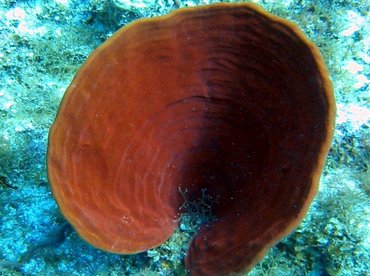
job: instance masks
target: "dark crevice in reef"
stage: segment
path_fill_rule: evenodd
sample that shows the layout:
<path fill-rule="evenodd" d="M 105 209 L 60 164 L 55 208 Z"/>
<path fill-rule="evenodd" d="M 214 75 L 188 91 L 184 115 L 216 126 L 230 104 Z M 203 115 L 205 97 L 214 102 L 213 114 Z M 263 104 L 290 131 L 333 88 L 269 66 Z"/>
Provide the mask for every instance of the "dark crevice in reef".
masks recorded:
<path fill-rule="evenodd" d="M 24 265 L 32 259 L 39 255 L 44 255 L 48 254 L 48 251 L 55 249 L 61 245 L 66 239 L 70 234 L 72 232 L 72 228 L 70 224 L 64 221 L 62 224 L 43 239 L 35 243 L 30 245 L 28 249 L 20 258 L 18 262 L 16 262 L 5 260 L 0 260 L 0 273 L 5 269 L 9 270 L 14 270 L 14 271 L 22 273 L 22 269 Z"/>

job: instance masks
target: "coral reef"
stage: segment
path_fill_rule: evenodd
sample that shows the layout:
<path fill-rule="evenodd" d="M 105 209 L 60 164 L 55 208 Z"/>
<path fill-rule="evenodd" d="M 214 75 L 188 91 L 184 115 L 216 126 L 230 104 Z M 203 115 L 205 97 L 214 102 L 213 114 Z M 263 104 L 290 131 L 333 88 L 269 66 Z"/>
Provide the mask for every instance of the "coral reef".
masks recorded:
<path fill-rule="evenodd" d="M 19 1 L 5 0 L 0 2 L 0 217 L 0 274 L 9 275 L 36 274 L 123 275 L 185 275 L 182 259 L 190 238 L 200 222 L 199 216 L 184 216 L 180 222 L 180 229 L 164 245 L 150 251 L 130 256 L 113 255 L 95 249 L 85 243 L 73 232 L 67 234 L 60 244 L 42 247 L 28 257 L 27 252 L 52 235 L 64 222 L 50 192 L 46 175 L 45 160 L 48 131 L 64 92 L 76 71 L 90 53 L 121 26 L 135 19 L 163 14 L 177 7 L 204 4 L 214 1 L 169 1 L 159 0 L 149 8 L 118 9 L 110 0 Z M 370 140 L 370 29 L 369 16 L 370 4 L 364 0 L 330 0 L 320 1 L 292 0 L 288 1 L 268 0 L 253 1 L 273 13 L 297 23 L 319 47 L 329 68 L 338 104 L 336 133 L 321 182 L 320 191 L 303 222 L 296 231 L 272 248 L 266 258 L 254 268 L 250 275 L 288 275 L 318 275 L 366 275 L 370 269 L 370 198 Z"/>

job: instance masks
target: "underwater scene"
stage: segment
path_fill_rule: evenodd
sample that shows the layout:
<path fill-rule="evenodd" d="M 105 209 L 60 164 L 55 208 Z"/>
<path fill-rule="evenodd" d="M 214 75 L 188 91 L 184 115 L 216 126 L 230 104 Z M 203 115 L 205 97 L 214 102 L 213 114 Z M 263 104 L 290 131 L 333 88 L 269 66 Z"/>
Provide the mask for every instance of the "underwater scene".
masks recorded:
<path fill-rule="evenodd" d="M 370 275 L 370 2 L 366 0 L 289 0 L 221 1 L 240 5 L 224 4 L 210 5 L 220 1 L 186 0 L 0 0 L 0 275 L 312 275 Z M 248 91 L 247 96 L 237 94 L 238 89 Z M 198 69 L 203 58 L 207 66 Z"/>

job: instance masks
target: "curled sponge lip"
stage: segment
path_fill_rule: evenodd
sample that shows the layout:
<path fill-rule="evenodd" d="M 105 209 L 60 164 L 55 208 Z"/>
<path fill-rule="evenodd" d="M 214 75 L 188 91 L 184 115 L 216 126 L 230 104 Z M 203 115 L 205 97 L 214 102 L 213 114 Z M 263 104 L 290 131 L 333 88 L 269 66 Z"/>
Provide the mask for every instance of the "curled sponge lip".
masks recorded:
<path fill-rule="evenodd" d="M 316 193 L 320 177 L 333 134 L 335 106 L 331 83 L 319 51 L 294 24 L 270 14 L 253 4 L 228 4 L 224 3 L 178 10 L 166 16 L 140 20 L 124 27 L 93 52 L 77 74 L 66 92 L 49 135 L 48 158 L 48 174 L 52 192 L 63 214 L 82 238 L 97 248 L 119 254 L 131 254 L 144 251 L 162 244 L 172 234 L 178 223 L 179 207 L 184 203 L 178 189 L 188 190 L 192 201 L 199 197 L 202 189 L 219 200 L 212 210 L 216 219 L 200 228 L 192 240 L 185 261 L 187 269 L 194 275 L 214 275 L 248 270 L 261 259 L 267 250 L 300 223 Z"/>

